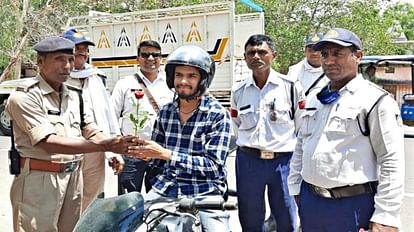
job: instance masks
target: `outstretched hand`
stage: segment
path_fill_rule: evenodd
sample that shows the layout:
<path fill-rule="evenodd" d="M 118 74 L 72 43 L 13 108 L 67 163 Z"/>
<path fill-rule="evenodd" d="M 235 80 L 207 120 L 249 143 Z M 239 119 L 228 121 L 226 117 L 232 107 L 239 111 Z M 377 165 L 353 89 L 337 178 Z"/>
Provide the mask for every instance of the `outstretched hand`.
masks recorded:
<path fill-rule="evenodd" d="M 118 136 L 116 137 L 110 138 L 105 140 L 104 142 L 105 148 L 106 146 L 106 151 L 110 151 L 114 153 L 121 154 L 126 154 L 128 151 L 128 147 L 135 145 L 134 141 L 133 143 L 134 138 L 138 138 L 134 136 Z"/>
<path fill-rule="evenodd" d="M 128 147 L 128 156 L 134 157 L 145 160 L 148 160 L 152 158 L 167 160 L 171 160 L 171 151 L 162 147 L 162 146 L 155 142 L 151 140 L 147 140 L 136 138 L 134 138 L 133 141 L 135 144 L 131 146 Z"/>

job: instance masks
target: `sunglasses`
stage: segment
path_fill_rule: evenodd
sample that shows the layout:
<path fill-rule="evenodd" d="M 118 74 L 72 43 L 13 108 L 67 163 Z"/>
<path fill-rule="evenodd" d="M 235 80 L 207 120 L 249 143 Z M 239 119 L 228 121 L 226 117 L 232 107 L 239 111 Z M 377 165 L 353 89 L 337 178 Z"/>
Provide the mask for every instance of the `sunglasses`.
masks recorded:
<path fill-rule="evenodd" d="M 142 52 L 141 51 L 140 56 L 144 58 L 149 58 L 151 56 L 154 58 L 159 58 L 161 57 L 161 53 L 159 52 Z"/>

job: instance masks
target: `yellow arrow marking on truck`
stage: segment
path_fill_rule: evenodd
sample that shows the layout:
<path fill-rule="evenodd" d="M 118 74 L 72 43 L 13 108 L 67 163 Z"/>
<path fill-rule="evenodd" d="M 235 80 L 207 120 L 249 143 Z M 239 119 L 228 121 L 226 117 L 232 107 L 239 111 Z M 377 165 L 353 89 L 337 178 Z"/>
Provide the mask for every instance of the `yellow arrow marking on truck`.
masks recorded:
<path fill-rule="evenodd" d="M 105 33 L 102 29 L 100 36 L 100 39 L 99 39 L 97 48 L 110 48 L 110 44 L 108 38 L 107 38 Z"/>
<path fill-rule="evenodd" d="M 145 25 L 143 31 L 142 35 L 141 36 L 140 41 L 137 42 L 139 42 L 138 44 L 142 42 L 143 41 L 147 40 L 151 40 L 151 37 L 149 33 L 149 29 L 148 29 L 147 25 Z"/>
<path fill-rule="evenodd" d="M 191 25 L 191 27 L 190 31 L 187 36 L 186 41 L 186 42 L 190 42 L 194 39 L 193 38 L 198 42 L 201 42 L 202 41 L 201 36 L 198 30 L 197 31 L 197 26 L 194 20 Z"/>

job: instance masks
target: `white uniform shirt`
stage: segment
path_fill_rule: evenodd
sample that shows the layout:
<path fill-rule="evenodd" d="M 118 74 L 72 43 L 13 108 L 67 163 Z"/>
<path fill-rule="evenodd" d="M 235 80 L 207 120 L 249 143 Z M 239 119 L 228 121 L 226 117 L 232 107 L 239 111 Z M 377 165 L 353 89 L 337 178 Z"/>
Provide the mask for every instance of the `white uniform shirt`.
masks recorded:
<path fill-rule="evenodd" d="M 88 102 L 90 106 L 94 116 L 95 122 L 105 135 L 109 137 L 112 137 L 120 134 L 119 125 L 117 121 L 109 95 L 103 83 L 102 78 L 98 75 L 105 75 L 102 71 L 86 63 L 85 65 L 85 69 L 81 70 L 74 70 L 71 72 L 71 76 L 66 82 L 66 84 L 82 89 L 83 97 L 84 102 Z"/>
<path fill-rule="evenodd" d="M 267 81 L 263 88 L 259 89 L 255 83 L 253 77 L 247 78 L 233 88 L 231 106 L 232 110 L 237 110 L 238 116 L 232 117 L 235 127 L 237 135 L 237 140 L 236 142 L 238 146 L 245 146 L 265 150 L 277 152 L 286 152 L 293 151 L 296 141 L 296 137 L 294 133 L 294 122 L 291 118 L 291 107 L 292 103 L 290 86 L 294 83 L 286 79 L 284 75 L 271 70 Z M 270 106 L 274 102 L 275 108 L 276 120 L 272 120 Z M 296 87 L 294 93 L 294 103 L 299 98 Z M 297 109 L 297 104 L 293 103 L 296 111 Z"/>
<path fill-rule="evenodd" d="M 359 119 L 361 128 L 365 129 L 366 114 L 372 107 L 377 99 L 383 94 L 382 90 L 365 80 L 360 74 L 339 91 L 340 97 L 333 103 L 324 105 L 314 96 L 308 99 L 306 107 L 312 110 L 306 110 L 302 115 L 302 125 L 299 132 L 297 144 L 290 165 L 290 173 L 288 180 L 289 191 L 291 195 L 299 195 L 302 180 L 320 187 L 331 188 L 364 183 L 379 180 L 378 191 L 375 197 L 375 211 L 371 220 L 382 224 L 399 226 L 399 210 L 403 195 L 404 169 L 404 143 L 402 123 L 398 106 L 391 96 L 384 97 L 372 111 L 369 116 L 368 120 L 370 132 L 370 136 L 363 136 L 358 125 Z"/>
<path fill-rule="evenodd" d="M 315 68 L 313 67 L 308 63 L 306 58 L 300 62 L 294 65 L 289 67 L 289 71 L 287 75 L 288 76 L 294 81 L 299 81 L 301 84 L 305 93 L 307 91 L 311 86 L 323 73 L 322 67 Z M 325 77 L 323 77 L 312 89 L 318 88 L 319 89 L 323 87 L 328 83 L 329 79 Z"/>
<path fill-rule="evenodd" d="M 133 105 L 134 93 L 136 90 L 143 89 L 134 75 L 122 78 L 118 81 L 115 86 L 111 96 L 116 114 L 119 119 L 122 135 L 134 134 L 132 123 L 129 118 L 129 113 L 135 113 L 136 109 Z M 139 69 L 139 75 L 141 76 L 149 91 L 160 108 L 173 100 L 174 94 L 167 86 L 164 72 L 160 71 L 156 80 L 152 83 L 144 76 Z M 150 113 L 150 120 L 147 121 L 145 127 L 139 134 L 139 136 L 145 139 L 150 139 L 152 132 L 154 122 L 157 115 L 146 95 L 143 96 L 145 97 L 140 100 L 140 107 L 139 109 L 141 112 L 146 111 Z"/>

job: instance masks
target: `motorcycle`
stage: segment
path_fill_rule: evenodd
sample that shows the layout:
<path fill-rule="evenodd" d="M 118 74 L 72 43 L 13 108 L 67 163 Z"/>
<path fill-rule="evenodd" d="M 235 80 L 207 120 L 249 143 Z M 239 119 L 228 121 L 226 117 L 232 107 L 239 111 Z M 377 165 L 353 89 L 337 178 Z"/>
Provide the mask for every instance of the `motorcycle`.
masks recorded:
<path fill-rule="evenodd" d="M 159 232 L 174 231 L 186 232 L 201 231 L 201 224 L 198 215 L 198 210 L 204 209 L 217 210 L 237 210 L 237 203 L 225 201 L 222 196 L 201 196 L 193 198 L 180 198 L 176 199 L 166 198 L 158 198 L 152 201 L 148 201 L 144 203 L 144 199 L 140 193 L 136 192 L 132 192 L 120 196 L 109 198 L 98 198 L 87 208 L 76 225 L 74 231 L 77 232 L 104 232 L 108 231 L 130 232 L 134 231 L 139 232 L 144 232 L 155 231 Z"/>

